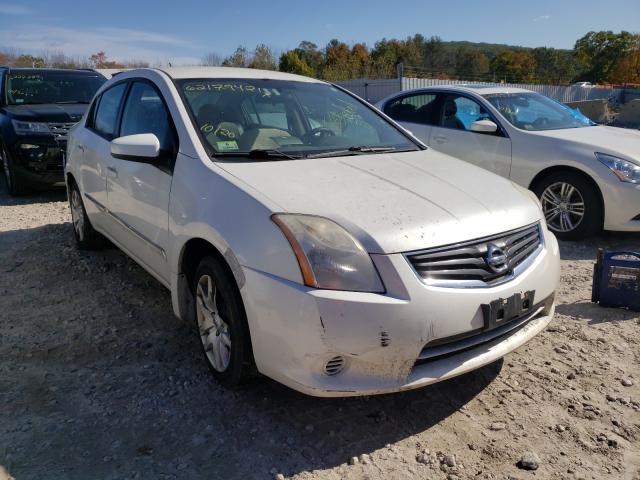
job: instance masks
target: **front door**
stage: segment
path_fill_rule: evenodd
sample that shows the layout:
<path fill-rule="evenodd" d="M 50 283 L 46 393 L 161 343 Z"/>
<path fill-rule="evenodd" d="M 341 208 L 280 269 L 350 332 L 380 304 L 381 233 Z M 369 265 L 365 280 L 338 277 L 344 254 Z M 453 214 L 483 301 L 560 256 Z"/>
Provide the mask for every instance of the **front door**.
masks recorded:
<path fill-rule="evenodd" d="M 110 213 L 117 223 L 114 235 L 117 241 L 162 280 L 168 281 L 170 272 L 167 261 L 168 226 L 168 213 L 172 176 L 172 169 L 177 151 L 177 136 L 169 113 L 159 91 L 154 85 L 147 81 L 132 81 L 123 109 L 119 131 L 119 137 L 150 132 L 156 136 L 160 143 L 160 155 L 158 159 L 148 160 L 110 158 L 110 164 L 107 168 L 107 200 Z"/>
<path fill-rule="evenodd" d="M 509 177 L 511 168 L 511 141 L 499 130 L 494 134 L 471 132 L 471 124 L 476 121 L 486 119 L 495 121 L 490 115 L 485 108 L 475 101 L 465 96 L 454 94 L 441 94 L 436 124 L 432 129 L 429 145 L 437 150 L 491 171 L 504 177 Z"/>

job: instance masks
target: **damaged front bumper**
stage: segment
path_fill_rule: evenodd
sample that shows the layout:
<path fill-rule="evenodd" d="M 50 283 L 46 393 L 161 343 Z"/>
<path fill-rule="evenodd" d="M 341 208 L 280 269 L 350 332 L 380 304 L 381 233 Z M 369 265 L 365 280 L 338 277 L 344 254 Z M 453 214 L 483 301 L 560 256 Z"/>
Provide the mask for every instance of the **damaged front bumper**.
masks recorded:
<path fill-rule="evenodd" d="M 526 270 L 507 283 L 485 288 L 446 288 L 427 285 L 420 280 L 402 254 L 371 255 L 387 288 L 386 294 L 316 290 L 245 267 L 246 283 L 241 290 L 249 323 L 256 365 L 260 372 L 296 390 L 315 396 L 351 396 L 387 393 L 417 388 L 462 374 L 498 360 L 535 336 L 551 321 L 554 311 L 554 293 L 559 280 L 559 253 L 556 238 L 545 232 L 545 247 Z M 483 305 L 521 293 L 535 291 L 534 307 L 525 315 L 495 331 L 483 333 Z"/>

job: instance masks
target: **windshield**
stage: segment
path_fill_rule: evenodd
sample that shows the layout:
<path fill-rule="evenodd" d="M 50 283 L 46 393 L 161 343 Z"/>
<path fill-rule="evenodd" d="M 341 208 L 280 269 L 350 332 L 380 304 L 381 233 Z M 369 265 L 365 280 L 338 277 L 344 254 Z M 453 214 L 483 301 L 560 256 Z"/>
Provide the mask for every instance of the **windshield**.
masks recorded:
<path fill-rule="evenodd" d="M 74 103 L 89 103 L 97 90 L 107 80 L 102 76 L 96 73 L 61 72 L 57 71 L 35 70 L 31 71 L 17 71 L 9 73 L 6 78 L 6 105 Z"/>
<path fill-rule="evenodd" d="M 277 80 L 207 79 L 189 80 L 177 82 L 207 149 L 215 157 L 263 157 L 268 156 L 294 158 L 329 156 L 333 155 L 415 150 L 421 149 L 395 127 L 357 99 L 328 84 Z"/>
<path fill-rule="evenodd" d="M 597 125 L 580 112 L 540 94 L 533 93 L 493 94 L 483 95 L 510 123 L 519 129 L 533 131 L 575 128 Z"/>

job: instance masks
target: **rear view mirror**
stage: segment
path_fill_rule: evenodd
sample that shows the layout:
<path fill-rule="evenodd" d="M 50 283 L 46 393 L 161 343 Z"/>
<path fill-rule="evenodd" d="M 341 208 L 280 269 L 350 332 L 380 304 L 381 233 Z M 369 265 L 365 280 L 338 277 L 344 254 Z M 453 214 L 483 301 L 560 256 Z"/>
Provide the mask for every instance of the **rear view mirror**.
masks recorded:
<path fill-rule="evenodd" d="M 497 132 L 498 127 L 493 121 L 489 120 L 479 120 L 472 123 L 470 128 L 472 132 L 489 134 Z"/>
<path fill-rule="evenodd" d="M 116 158 L 128 160 L 147 160 L 157 158 L 160 152 L 160 143 L 156 135 L 149 133 L 130 135 L 117 138 L 111 141 L 110 148 L 112 156 Z"/>

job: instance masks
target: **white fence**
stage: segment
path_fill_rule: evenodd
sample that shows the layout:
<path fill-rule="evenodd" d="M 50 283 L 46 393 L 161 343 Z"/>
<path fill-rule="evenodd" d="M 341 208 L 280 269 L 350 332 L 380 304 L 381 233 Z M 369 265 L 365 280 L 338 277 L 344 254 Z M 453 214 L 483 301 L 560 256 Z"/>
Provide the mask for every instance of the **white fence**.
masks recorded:
<path fill-rule="evenodd" d="M 620 89 L 593 87 L 563 86 L 528 84 L 492 83 L 484 82 L 469 82 L 454 80 L 443 80 L 406 77 L 382 80 L 360 79 L 334 82 L 370 102 L 374 103 L 394 93 L 406 90 L 442 85 L 473 85 L 498 86 L 529 89 L 563 102 L 571 102 L 588 100 L 603 99 L 620 101 L 623 96 L 624 90 Z"/>

